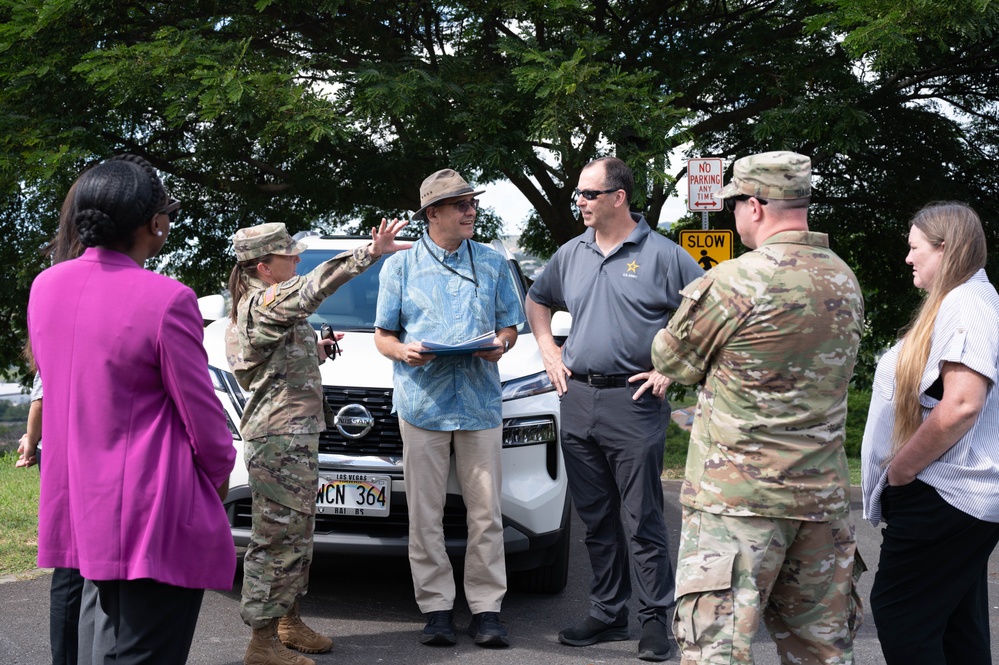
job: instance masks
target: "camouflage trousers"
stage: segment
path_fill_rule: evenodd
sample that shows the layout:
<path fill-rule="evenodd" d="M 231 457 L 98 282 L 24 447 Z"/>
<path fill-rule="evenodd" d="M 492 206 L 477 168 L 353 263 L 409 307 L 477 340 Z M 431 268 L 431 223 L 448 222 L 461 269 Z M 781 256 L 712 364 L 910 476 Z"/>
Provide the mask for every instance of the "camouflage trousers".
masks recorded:
<path fill-rule="evenodd" d="M 246 441 L 244 451 L 252 498 L 252 521 L 251 534 L 244 561 L 244 576 L 240 614 L 245 623 L 253 628 L 263 628 L 272 619 L 284 616 L 295 601 L 307 592 L 309 570 L 312 560 L 315 517 L 315 501 L 318 484 L 318 434 L 273 435 Z"/>
<path fill-rule="evenodd" d="M 677 604 L 673 627 L 684 664 L 745 665 L 754 663 L 751 648 L 761 614 L 784 662 L 802 665 L 847 665 L 853 663 L 853 640 L 862 622 L 863 608 L 855 586 L 865 567 L 857 552 L 853 526 L 845 519 L 828 522 L 812 522 L 761 517 L 737 517 L 703 512 L 684 506 L 677 575 Z"/>

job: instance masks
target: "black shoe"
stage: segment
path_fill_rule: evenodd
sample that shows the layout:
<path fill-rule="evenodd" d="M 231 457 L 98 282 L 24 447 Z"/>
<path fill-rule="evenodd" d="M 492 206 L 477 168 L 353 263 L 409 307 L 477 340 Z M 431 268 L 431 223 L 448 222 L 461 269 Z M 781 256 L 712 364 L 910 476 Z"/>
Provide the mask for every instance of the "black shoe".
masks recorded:
<path fill-rule="evenodd" d="M 453 621 L 453 611 L 447 610 L 445 611 L 434 611 L 427 614 L 428 620 L 426 625 L 420 637 L 420 642 L 427 645 L 454 645 L 457 641 L 455 629 Z"/>
<path fill-rule="evenodd" d="M 627 622 L 616 624 L 607 624 L 589 615 L 581 624 L 565 629 L 559 633 L 558 638 L 561 643 L 573 646 L 587 646 L 601 642 L 628 640 L 629 636 Z"/>
<path fill-rule="evenodd" d="M 509 646 L 508 635 L 507 631 L 500 621 L 499 612 L 485 612 L 473 615 L 468 631 L 478 646 L 487 647 L 504 647 Z"/>
<path fill-rule="evenodd" d="M 672 648 L 664 617 L 655 615 L 644 622 L 638 648 L 638 656 L 639 660 L 658 662 L 667 660 L 671 654 Z"/>

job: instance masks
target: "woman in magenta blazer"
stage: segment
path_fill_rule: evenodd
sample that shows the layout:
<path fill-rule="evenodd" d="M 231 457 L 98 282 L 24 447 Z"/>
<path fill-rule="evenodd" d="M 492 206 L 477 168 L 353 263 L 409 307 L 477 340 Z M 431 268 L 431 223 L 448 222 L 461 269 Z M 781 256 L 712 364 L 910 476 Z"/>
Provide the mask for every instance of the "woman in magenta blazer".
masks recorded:
<path fill-rule="evenodd" d="M 77 183 L 75 224 L 86 250 L 81 257 L 49 267 L 33 282 L 28 307 L 29 336 L 46 395 L 43 416 L 46 457 L 42 470 L 39 521 L 39 566 L 77 568 L 98 586 L 101 605 L 115 627 L 118 663 L 185 663 L 205 588 L 231 590 L 235 568 L 235 550 L 222 504 L 235 453 L 222 408 L 212 388 L 202 343 L 202 321 L 193 291 L 176 281 L 143 268 L 145 261 L 161 251 L 179 203 L 169 198 L 155 170 L 143 159 L 126 154 L 84 172 Z"/>

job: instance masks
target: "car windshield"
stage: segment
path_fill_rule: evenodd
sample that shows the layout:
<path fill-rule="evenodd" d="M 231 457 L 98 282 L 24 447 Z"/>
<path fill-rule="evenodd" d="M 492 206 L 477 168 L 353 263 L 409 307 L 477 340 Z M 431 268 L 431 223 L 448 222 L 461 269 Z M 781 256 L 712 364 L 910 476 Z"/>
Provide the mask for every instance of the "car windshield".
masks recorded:
<path fill-rule="evenodd" d="M 379 260 L 368 269 L 339 287 L 337 291 L 324 301 L 316 313 L 309 317 L 310 324 L 317 329 L 325 322 L 338 331 L 365 330 L 373 330 L 376 313 L 376 307 L 379 283 L 378 275 L 384 262 Z M 302 276 L 314 269 L 322 262 L 339 254 L 343 250 L 308 250 L 300 255 L 301 261 L 297 268 L 297 273 Z"/>
<path fill-rule="evenodd" d="M 309 317 L 310 324 L 317 330 L 323 323 L 327 323 L 336 331 L 374 331 L 379 283 L 379 273 L 385 261 L 378 261 L 369 268 L 340 287 L 336 292 L 326 299 L 317 311 Z M 344 251 L 342 250 L 307 250 L 300 255 L 301 261 L 297 268 L 297 274 L 302 275 L 307 274 L 321 263 Z M 521 299 L 525 296 L 524 286 L 512 262 L 509 262 Z M 518 326 L 518 331 L 522 333 L 527 330 L 525 323 Z"/>

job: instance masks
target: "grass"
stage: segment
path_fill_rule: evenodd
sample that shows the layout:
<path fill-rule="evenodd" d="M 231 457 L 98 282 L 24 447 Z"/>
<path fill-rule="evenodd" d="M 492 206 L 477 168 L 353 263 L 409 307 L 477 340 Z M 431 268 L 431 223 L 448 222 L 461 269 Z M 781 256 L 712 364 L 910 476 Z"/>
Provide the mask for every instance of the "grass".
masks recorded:
<path fill-rule="evenodd" d="M 37 510 L 39 494 L 39 475 L 37 466 L 26 469 L 13 467 L 17 457 L 16 453 L 7 452 L 0 455 L 0 577 L 11 575 L 20 576 L 37 570 Z"/>

